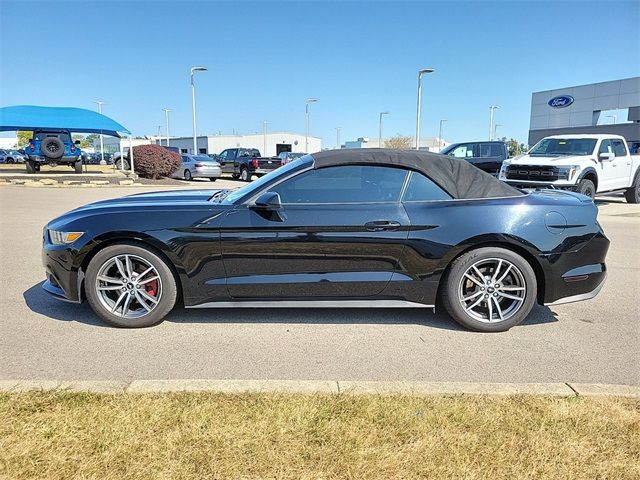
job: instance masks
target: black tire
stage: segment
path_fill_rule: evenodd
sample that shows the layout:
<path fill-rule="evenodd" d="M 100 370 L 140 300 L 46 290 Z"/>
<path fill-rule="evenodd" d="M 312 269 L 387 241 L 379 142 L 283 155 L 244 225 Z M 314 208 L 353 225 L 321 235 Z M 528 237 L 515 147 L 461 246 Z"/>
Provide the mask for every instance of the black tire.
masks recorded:
<path fill-rule="evenodd" d="M 16 163 L 12 157 L 8 157 L 7 159 L 6 157 L 6 162 L 7 164 L 11 164 Z"/>
<path fill-rule="evenodd" d="M 595 198 L 596 190 L 595 185 L 592 180 L 586 179 L 582 179 L 579 183 L 576 190 L 579 193 L 591 197 L 592 199 Z"/>
<path fill-rule="evenodd" d="M 239 174 L 234 172 L 231 176 L 233 180 L 234 178 L 236 181 L 239 177 Z"/>
<path fill-rule="evenodd" d="M 118 159 L 115 164 L 117 169 L 120 170 L 130 170 L 130 166 L 128 161 L 125 159 Z"/>
<path fill-rule="evenodd" d="M 246 182 L 250 182 L 251 180 L 251 174 L 246 167 L 242 166 L 240 172 L 240 180 Z"/>
<path fill-rule="evenodd" d="M 31 160 L 27 160 L 25 163 L 27 173 L 32 174 L 36 173 L 37 169 L 36 168 L 35 162 Z"/>
<path fill-rule="evenodd" d="M 186 169 L 183 174 L 184 180 L 189 181 L 193 180 L 192 179 L 192 175 L 190 171 L 191 170 Z"/>
<path fill-rule="evenodd" d="M 60 139 L 56 137 L 46 137 L 41 141 L 40 150 L 45 157 L 51 159 L 55 160 L 60 158 L 64 155 L 65 147 L 64 143 Z"/>
<path fill-rule="evenodd" d="M 636 173 L 633 185 L 624 192 L 625 199 L 627 203 L 636 204 L 640 203 L 640 172 Z"/>
<path fill-rule="evenodd" d="M 74 166 L 74 170 L 76 174 L 81 174 L 83 170 L 83 164 L 82 160 L 79 160 L 75 162 L 73 166 Z"/>
<path fill-rule="evenodd" d="M 453 319 L 466 328 L 480 332 L 501 332 L 521 323 L 528 315 L 534 306 L 537 295 L 537 286 L 535 274 L 530 264 L 521 256 L 510 250 L 497 247 L 482 247 L 463 254 L 452 263 L 441 280 L 440 288 L 442 304 Z M 487 288 L 485 293 L 477 293 L 482 299 L 478 309 L 482 309 L 483 303 L 488 306 L 484 297 L 488 297 L 493 309 L 498 301 L 513 304 L 509 299 L 498 297 L 494 290 L 498 285 L 476 287 L 464 274 L 475 265 L 483 261 L 509 262 L 515 269 L 509 270 L 514 278 L 522 278 L 525 289 L 523 299 L 510 315 L 502 321 L 498 318 L 492 321 L 477 319 L 467 312 L 463 306 L 460 296 L 464 294 L 465 285 L 479 290 Z M 510 277 L 502 281 L 509 283 Z M 491 295 L 495 296 L 498 300 L 492 299 Z M 510 285 L 502 284 L 503 288 Z"/>
<path fill-rule="evenodd" d="M 127 328 L 138 328 L 151 326 L 161 322 L 168 313 L 174 308 L 177 297 L 177 286 L 173 273 L 165 261 L 151 250 L 132 243 L 122 243 L 106 247 L 97 253 L 92 259 L 87 269 L 84 286 L 87 300 L 94 312 L 102 319 L 113 326 Z M 133 319 L 127 319 L 113 313 L 102 304 L 96 286 L 96 281 L 99 270 L 110 259 L 118 255 L 125 254 L 140 257 L 153 266 L 159 274 L 162 289 L 162 293 L 156 306 L 148 313 L 143 316 Z"/>
<path fill-rule="evenodd" d="M 216 180 L 216 178 L 210 178 L 208 179 L 212 182 L 215 182 Z"/>

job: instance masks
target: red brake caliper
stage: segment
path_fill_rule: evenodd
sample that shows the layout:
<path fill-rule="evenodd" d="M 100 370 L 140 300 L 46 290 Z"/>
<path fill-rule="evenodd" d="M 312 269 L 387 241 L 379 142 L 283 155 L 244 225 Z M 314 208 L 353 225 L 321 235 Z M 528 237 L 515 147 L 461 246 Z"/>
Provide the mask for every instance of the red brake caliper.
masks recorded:
<path fill-rule="evenodd" d="M 158 285 L 158 281 L 159 280 L 155 279 L 145 284 L 145 289 L 147 293 L 155 297 L 157 294 Z"/>

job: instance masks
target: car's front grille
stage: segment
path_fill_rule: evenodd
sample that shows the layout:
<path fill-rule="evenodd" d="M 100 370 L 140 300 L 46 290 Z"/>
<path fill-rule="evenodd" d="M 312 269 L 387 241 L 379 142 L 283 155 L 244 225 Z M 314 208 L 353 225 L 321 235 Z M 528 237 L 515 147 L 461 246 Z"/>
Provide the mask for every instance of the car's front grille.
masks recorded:
<path fill-rule="evenodd" d="M 511 165 L 507 168 L 506 177 L 509 180 L 549 181 L 552 181 L 566 179 L 566 175 L 559 172 L 557 167 L 550 166 L 528 165 Z"/>

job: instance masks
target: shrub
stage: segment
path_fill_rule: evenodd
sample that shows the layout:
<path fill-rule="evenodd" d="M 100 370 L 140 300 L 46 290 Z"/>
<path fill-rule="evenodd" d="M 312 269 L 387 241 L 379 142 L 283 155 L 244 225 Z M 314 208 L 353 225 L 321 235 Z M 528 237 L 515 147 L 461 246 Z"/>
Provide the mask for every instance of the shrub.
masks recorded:
<path fill-rule="evenodd" d="M 178 169 L 181 163 L 181 158 L 179 154 L 157 145 L 141 145 L 133 147 L 134 161 L 134 168 L 137 174 L 143 178 L 156 179 L 170 176 L 174 172 Z"/>

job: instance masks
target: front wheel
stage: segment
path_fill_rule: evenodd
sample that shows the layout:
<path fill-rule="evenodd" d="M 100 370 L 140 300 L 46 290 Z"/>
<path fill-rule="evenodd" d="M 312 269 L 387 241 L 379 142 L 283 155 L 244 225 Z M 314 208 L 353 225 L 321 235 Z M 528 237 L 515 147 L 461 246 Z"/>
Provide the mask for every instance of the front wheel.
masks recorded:
<path fill-rule="evenodd" d="M 576 191 L 579 193 L 591 197 L 592 199 L 595 198 L 596 188 L 594 182 L 588 179 L 584 179 L 579 182 Z"/>
<path fill-rule="evenodd" d="M 171 270 L 164 260 L 148 249 L 132 244 L 116 244 L 105 248 L 97 253 L 88 266 L 85 282 L 85 290 L 88 302 L 95 313 L 106 322 L 117 327 L 133 328 L 150 326 L 162 321 L 175 305 L 177 294 L 176 282 Z"/>
<path fill-rule="evenodd" d="M 130 168 L 128 161 L 125 159 L 120 159 L 116 161 L 116 168 L 120 170 L 129 170 Z"/>
<path fill-rule="evenodd" d="M 640 203 L 640 173 L 637 173 L 635 177 L 633 185 L 624 192 L 625 200 L 629 203 L 635 204 Z"/>
<path fill-rule="evenodd" d="M 521 323 L 533 308 L 537 294 L 537 287 L 535 274 L 531 266 L 524 258 L 512 251 L 497 247 L 483 247 L 466 253 L 455 260 L 443 278 L 442 291 L 442 302 L 450 316 L 459 323 L 469 329 L 482 332 L 501 332 Z"/>

